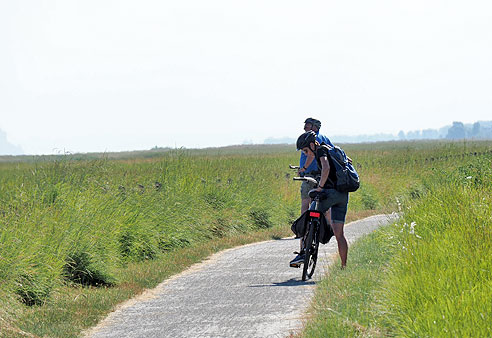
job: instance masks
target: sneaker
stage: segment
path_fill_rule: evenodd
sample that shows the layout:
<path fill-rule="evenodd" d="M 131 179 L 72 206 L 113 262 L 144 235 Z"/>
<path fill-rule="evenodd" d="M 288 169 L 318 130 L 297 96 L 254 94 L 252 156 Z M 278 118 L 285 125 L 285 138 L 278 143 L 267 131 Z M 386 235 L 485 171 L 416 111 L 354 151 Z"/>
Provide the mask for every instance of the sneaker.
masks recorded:
<path fill-rule="evenodd" d="M 301 264 L 305 262 L 304 261 L 305 256 L 304 251 L 299 252 L 293 252 L 297 254 L 297 255 L 294 259 L 290 261 L 290 267 L 300 267 Z"/>

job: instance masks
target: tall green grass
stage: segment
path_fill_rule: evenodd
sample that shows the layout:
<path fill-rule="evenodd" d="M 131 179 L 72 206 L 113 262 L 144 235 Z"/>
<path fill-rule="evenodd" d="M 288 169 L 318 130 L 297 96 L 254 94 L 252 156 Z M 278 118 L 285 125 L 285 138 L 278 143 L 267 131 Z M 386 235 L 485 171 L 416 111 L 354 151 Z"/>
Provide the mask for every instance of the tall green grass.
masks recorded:
<path fill-rule="evenodd" d="M 492 328 L 492 162 L 489 158 L 476 160 L 461 166 L 455 172 L 441 171 L 426 181 L 427 191 L 424 196 L 408 205 L 403 218 L 395 230 L 395 238 L 399 249 L 385 284 L 385 291 L 382 298 L 385 313 L 384 322 L 391 327 L 395 335 L 418 336 L 438 336 L 483 337 L 490 336 Z"/>
<path fill-rule="evenodd" d="M 111 294 L 112 286 L 130 283 L 122 272 L 133 264 L 148 264 L 177 250 L 217 239 L 280 226 L 286 227 L 299 213 L 299 185 L 291 180 L 294 173 L 287 169 L 288 164 L 297 163 L 299 154 L 290 146 L 257 147 L 252 146 L 188 151 L 167 149 L 141 153 L 72 155 L 36 158 L 8 158 L 6 162 L 0 162 L 0 328 L 8 327 L 10 332 L 16 332 L 15 319 L 19 313 L 35 314 L 37 308 L 45 309 L 65 297 L 61 294 L 82 288 L 97 289 L 103 303 L 104 293 Z M 351 195 L 348 220 L 375 213 L 397 210 L 398 204 L 419 199 L 430 190 L 424 179 L 440 168 L 446 168 L 460 159 L 474 158 L 490 151 L 490 143 L 428 143 L 395 142 L 363 145 L 347 145 L 343 147 L 353 160 L 363 181 L 359 191 Z M 466 179 L 465 184 L 476 183 L 475 179 Z M 395 196 L 407 196 L 396 201 Z"/>
<path fill-rule="evenodd" d="M 123 281 L 118 281 L 118 270 L 132 262 L 151 260 L 169 251 L 202 242 L 214 238 L 239 234 L 289 223 L 297 212 L 296 186 L 284 173 L 292 159 L 285 156 L 268 155 L 216 156 L 193 156 L 184 151 L 174 151 L 159 159 L 123 161 L 112 161 L 104 159 L 78 161 L 65 157 L 46 162 L 2 164 L 0 172 L 0 309 L 0 319 L 9 318 L 8 310 L 17 300 L 29 306 L 38 306 L 50 301 L 54 290 L 63 285 L 110 286 Z"/>
<path fill-rule="evenodd" d="M 379 321 L 381 312 L 376 305 L 379 296 L 380 288 L 385 276 L 384 272 L 395 250 L 388 229 L 383 229 L 364 237 L 351 246 L 346 269 L 342 270 L 337 266 L 333 265 L 324 279 L 318 284 L 315 296 L 310 310 L 311 315 L 302 332 L 302 336 L 315 338 L 326 337 L 380 337 L 391 336 L 388 328 L 380 325 Z"/>
<path fill-rule="evenodd" d="M 349 336 L 450 337 L 489 337 L 492 331 L 492 159 L 490 152 L 473 151 L 473 156 L 443 152 L 439 161 L 419 161 L 420 174 L 397 199 L 397 206 L 403 214 L 399 222 L 366 239 L 351 249 L 347 271 L 340 271 L 333 269 L 320 286 L 314 306 L 312 320 L 308 322 L 303 335 L 307 337 L 334 336 L 344 337 Z M 411 157 L 407 163 L 413 162 Z"/>

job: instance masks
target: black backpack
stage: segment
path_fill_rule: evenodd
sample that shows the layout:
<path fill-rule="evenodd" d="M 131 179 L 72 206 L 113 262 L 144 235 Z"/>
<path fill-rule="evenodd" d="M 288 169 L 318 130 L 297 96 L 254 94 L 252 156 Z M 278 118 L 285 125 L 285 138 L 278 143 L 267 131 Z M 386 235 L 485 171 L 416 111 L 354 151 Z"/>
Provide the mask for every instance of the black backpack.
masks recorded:
<path fill-rule="evenodd" d="M 326 147 L 328 149 L 328 153 L 332 160 L 330 163 L 333 163 L 336 174 L 337 179 L 334 185 L 336 190 L 340 192 L 354 192 L 358 189 L 360 185 L 359 176 L 352 164 L 349 162 L 345 153 L 340 147 L 336 146 L 333 147 L 329 145 L 323 144 L 322 147 Z"/>

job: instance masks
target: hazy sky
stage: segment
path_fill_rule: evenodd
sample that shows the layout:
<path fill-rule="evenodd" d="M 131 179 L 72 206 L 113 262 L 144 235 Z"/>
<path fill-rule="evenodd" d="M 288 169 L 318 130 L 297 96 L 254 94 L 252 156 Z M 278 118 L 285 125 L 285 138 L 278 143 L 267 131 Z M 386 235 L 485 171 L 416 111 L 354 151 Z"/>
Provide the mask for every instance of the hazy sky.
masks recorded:
<path fill-rule="evenodd" d="M 0 0 L 0 129 L 5 131 L 10 142 L 21 146 L 26 153 L 51 153 L 61 150 L 76 152 L 148 149 L 154 146 L 200 147 L 242 143 L 246 140 L 260 142 L 269 137 L 295 137 L 300 134 L 304 118 L 311 115 L 323 121 L 322 132 L 327 135 L 389 133 L 428 128 L 439 128 L 456 120 L 468 123 L 492 118 L 492 1 L 423 0 L 405 1 L 386 0 L 318 1 L 262 0 L 239 1 L 195 0 L 166 1 L 90 0 Z"/>

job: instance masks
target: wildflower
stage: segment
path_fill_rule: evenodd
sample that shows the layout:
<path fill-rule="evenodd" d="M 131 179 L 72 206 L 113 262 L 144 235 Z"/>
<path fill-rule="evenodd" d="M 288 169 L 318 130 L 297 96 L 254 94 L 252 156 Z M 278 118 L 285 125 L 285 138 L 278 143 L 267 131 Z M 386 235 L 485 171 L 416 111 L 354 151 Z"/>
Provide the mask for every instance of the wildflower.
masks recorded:
<path fill-rule="evenodd" d="M 415 228 L 416 224 L 415 222 L 411 222 L 410 227 L 410 231 L 409 229 L 410 234 L 415 234 Z"/>
<path fill-rule="evenodd" d="M 396 200 L 398 208 L 398 211 L 401 212 L 402 211 L 401 204 L 401 203 L 397 197 Z"/>

